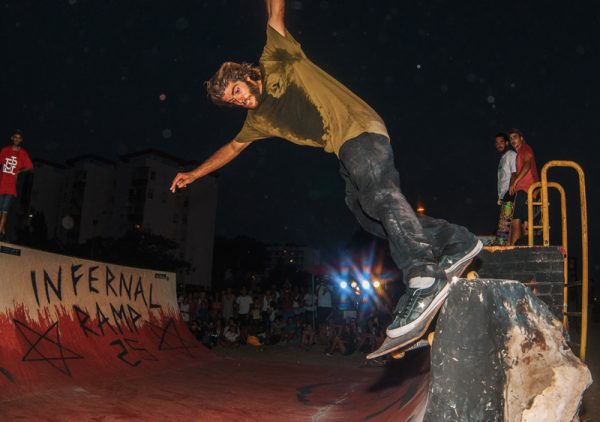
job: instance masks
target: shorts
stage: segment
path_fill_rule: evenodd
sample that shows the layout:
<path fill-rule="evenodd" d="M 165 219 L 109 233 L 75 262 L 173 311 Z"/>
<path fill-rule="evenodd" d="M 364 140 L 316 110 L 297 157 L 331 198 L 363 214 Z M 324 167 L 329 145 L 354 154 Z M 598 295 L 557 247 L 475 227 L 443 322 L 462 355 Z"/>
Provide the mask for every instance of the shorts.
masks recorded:
<path fill-rule="evenodd" d="M 13 201 L 15 197 L 13 195 L 7 194 L 0 194 L 0 213 L 8 213 L 8 212 Z"/>
<path fill-rule="evenodd" d="M 528 210 L 527 197 L 527 193 L 519 190 L 515 193 L 514 208 L 513 219 L 518 219 L 522 221 L 528 221 Z"/>

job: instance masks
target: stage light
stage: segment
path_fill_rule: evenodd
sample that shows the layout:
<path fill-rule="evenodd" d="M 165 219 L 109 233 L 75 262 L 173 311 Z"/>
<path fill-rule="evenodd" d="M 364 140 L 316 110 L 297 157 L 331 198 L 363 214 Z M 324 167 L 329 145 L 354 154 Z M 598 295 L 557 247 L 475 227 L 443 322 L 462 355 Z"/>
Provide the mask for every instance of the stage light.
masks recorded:
<path fill-rule="evenodd" d="M 370 288 L 370 284 L 367 280 L 363 280 L 361 283 L 361 284 L 363 288 L 363 289 L 368 290 Z"/>
<path fill-rule="evenodd" d="M 357 285 L 356 281 L 352 281 L 351 283 L 351 287 L 355 289 L 357 288 L 358 284 Z"/>
<path fill-rule="evenodd" d="M 381 286 L 381 284 L 379 280 L 375 280 L 373 283 L 373 287 L 377 289 Z"/>
<path fill-rule="evenodd" d="M 346 289 L 348 286 L 347 282 L 343 281 L 341 283 L 340 281 L 340 285 L 339 283 L 341 289 Z"/>

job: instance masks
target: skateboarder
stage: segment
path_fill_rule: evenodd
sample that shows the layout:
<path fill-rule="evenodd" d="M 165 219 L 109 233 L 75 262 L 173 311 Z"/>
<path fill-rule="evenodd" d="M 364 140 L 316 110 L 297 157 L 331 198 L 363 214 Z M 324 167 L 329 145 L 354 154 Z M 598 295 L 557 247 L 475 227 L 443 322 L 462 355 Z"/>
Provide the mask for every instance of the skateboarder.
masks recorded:
<path fill-rule="evenodd" d="M 244 125 L 237 136 L 218 150 L 194 170 L 177 174 L 172 182 L 171 191 L 185 187 L 194 181 L 226 165 L 254 142 L 265 138 L 276 137 L 301 145 L 323 148 L 326 152 L 335 153 L 340 162 L 340 172 L 346 183 L 346 203 L 366 231 L 388 239 L 394 261 L 401 270 L 408 285 L 394 312 L 394 320 L 386 330 L 390 338 L 411 337 L 438 309 L 448 293 L 449 279 L 481 250 L 481 243 L 465 228 L 424 216 L 418 218 L 402 193 L 388 133 L 383 120 L 372 108 L 352 92 L 309 60 L 299 44 L 287 30 L 284 23 L 285 0 L 266 0 L 268 23 L 266 30 L 266 43 L 257 68 L 245 63 L 225 62 L 207 83 L 208 94 L 215 104 L 241 107 L 248 110 Z"/>
<path fill-rule="evenodd" d="M 511 222 L 510 245 L 515 245 L 519 239 L 525 235 L 525 223 L 528 219 L 528 210 L 527 199 L 528 191 L 531 185 L 539 181 L 539 178 L 534 153 L 530 145 L 526 142 L 523 134 L 519 129 L 513 128 L 508 133 L 511 144 L 517 152 L 516 161 L 516 174 L 511 180 L 509 191 L 510 195 L 515 195 L 514 206 L 514 214 Z M 533 197 L 537 197 L 537 192 L 535 192 Z"/>
<path fill-rule="evenodd" d="M 497 175 L 498 180 L 497 184 L 498 194 L 498 205 L 505 201 L 505 197 L 509 190 L 510 184 L 516 172 L 516 159 L 517 153 L 510 148 L 509 138 L 507 134 L 503 133 L 498 133 L 495 137 L 495 147 L 501 157 L 499 162 Z"/>
<path fill-rule="evenodd" d="M 510 184 L 516 173 L 516 152 L 511 149 L 508 135 L 504 133 L 498 133 L 495 137 L 495 146 L 501 157 L 498 165 L 497 176 L 497 182 L 499 214 L 499 218 L 498 227 L 494 244 L 503 246 L 508 244 L 509 238 L 511 221 L 513 214 L 513 206 L 514 196 L 508 193 Z"/>
<path fill-rule="evenodd" d="M 0 164 L 1 168 L 0 175 L 0 240 L 6 240 L 6 226 L 10 207 L 17 195 L 17 177 L 20 172 L 31 170 L 33 165 L 27 152 L 21 146 L 23 139 L 23 133 L 19 130 L 15 130 L 11 136 L 11 145 L 3 147 L 0 151 Z"/>

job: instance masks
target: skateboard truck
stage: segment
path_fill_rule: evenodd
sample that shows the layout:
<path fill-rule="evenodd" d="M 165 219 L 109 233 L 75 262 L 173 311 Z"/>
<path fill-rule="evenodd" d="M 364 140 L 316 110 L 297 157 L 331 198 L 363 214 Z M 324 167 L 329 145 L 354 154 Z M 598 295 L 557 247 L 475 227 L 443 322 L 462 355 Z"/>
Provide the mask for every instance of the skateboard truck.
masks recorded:
<path fill-rule="evenodd" d="M 400 359 L 404 358 L 407 352 L 415 350 L 420 348 L 427 347 L 431 347 L 435 336 L 435 332 L 431 331 L 428 335 L 426 339 L 421 339 L 412 345 L 408 348 L 403 350 L 392 352 L 391 355 L 393 359 Z"/>

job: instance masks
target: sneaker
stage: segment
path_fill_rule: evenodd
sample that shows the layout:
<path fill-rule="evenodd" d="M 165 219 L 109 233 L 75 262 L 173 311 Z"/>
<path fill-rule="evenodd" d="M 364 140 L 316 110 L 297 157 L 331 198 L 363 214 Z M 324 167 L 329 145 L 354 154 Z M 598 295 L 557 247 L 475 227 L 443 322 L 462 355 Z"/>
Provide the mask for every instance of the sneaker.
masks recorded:
<path fill-rule="evenodd" d="M 483 247 L 483 243 L 477 239 L 475 245 L 467 251 L 462 251 L 452 255 L 443 255 L 440 261 L 439 265 L 445 272 L 449 281 L 451 281 L 455 276 L 460 277 L 464 271 L 472 261 L 474 257 L 478 255 Z"/>
<path fill-rule="evenodd" d="M 394 312 L 395 316 L 394 320 L 387 328 L 386 333 L 389 338 L 397 338 L 402 336 L 413 337 L 417 337 L 423 334 L 426 330 L 446 298 L 449 290 L 450 284 L 447 279 L 440 278 L 436 278 L 433 284 L 426 288 L 408 288 L 399 301 Z"/>

